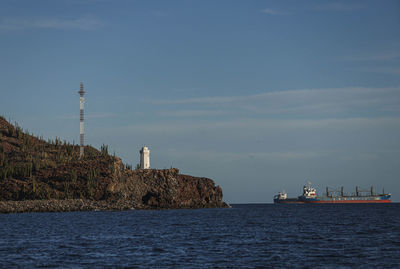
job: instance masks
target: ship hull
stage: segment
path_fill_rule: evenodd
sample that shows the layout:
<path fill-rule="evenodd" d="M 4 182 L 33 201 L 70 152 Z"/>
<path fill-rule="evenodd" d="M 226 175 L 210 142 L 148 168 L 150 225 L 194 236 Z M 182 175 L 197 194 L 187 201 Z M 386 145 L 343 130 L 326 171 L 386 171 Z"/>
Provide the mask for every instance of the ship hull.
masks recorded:
<path fill-rule="evenodd" d="M 300 199 L 294 198 L 289 198 L 287 199 L 274 199 L 274 203 L 281 204 L 302 204 L 305 202 L 298 200 Z"/>
<path fill-rule="evenodd" d="M 391 200 L 346 200 L 338 201 L 340 200 L 324 201 L 304 201 L 298 200 L 294 201 L 278 200 L 274 200 L 274 203 L 279 204 L 368 204 L 372 203 L 376 204 L 387 203 L 391 203 Z"/>
<path fill-rule="evenodd" d="M 364 203 L 389 203 L 392 201 L 390 200 L 334 200 L 330 201 L 316 201 L 304 202 L 307 203 L 326 204 L 352 204 L 359 203 L 357 204 Z"/>
<path fill-rule="evenodd" d="M 297 198 L 289 198 L 287 199 L 274 199 L 274 203 L 279 204 L 366 204 L 375 203 L 373 204 L 380 203 L 378 204 L 385 203 L 391 203 L 391 199 L 373 199 L 367 200 L 369 199 L 364 199 L 356 200 L 358 199 L 352 200 L 341 200 L 337 199 L 321 200 L 316 199 L 308 200 Z"/>

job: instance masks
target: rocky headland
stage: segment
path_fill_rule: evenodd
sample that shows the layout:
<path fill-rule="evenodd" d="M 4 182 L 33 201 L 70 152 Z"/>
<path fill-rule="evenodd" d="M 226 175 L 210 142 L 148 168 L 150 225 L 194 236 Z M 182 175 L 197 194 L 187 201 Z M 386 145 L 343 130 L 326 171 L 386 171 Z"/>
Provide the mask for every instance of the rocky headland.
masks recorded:
<path fill-rule="evenodd" d="M 85 146 L 85 158 L 79 158 L 79 147 L 68 143 L 57 138 L 53 141 L 45 141 L 22 130 L 19 126 L 11 124 L 0 116 L 0 213 L 27 212 L 55 212 L 101 210 L 160 209 L 197 208 L 209 208 L 228 207 L 222 200 L 222 189 L 210 179 L 180 174 L 178 169 L 174 168 L 161 170 L 153 169 L 133 169 L 128 165 L 124 165 L 120 158 L 108 154 L 108 147 L 104 145 L 98 150 L 89 146 Z"/>

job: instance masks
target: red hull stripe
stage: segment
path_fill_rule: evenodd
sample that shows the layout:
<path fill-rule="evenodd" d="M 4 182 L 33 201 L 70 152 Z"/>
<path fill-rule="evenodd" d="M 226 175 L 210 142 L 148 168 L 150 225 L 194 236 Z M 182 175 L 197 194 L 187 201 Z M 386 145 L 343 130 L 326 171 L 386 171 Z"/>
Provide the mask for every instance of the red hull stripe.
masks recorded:
<path fill-rule="evenodd" d="M 350 203 L 354 204 L 355 203 L 391 203 L 391 200 L 333 200 L 329 201 L 288 201 L 290 202 L 280 201 L 276 203 L 289 204 L 307 204 L 311 203 L 326 204 L 341 204 L 346 203 L 346 204 Z"/>
<path fill-rule="evenodd" d="M 390 200 L 333 200 L 331 201 L 317 201 L 305 202 L 308 203 L 389 203 L 392 201 Z"/>

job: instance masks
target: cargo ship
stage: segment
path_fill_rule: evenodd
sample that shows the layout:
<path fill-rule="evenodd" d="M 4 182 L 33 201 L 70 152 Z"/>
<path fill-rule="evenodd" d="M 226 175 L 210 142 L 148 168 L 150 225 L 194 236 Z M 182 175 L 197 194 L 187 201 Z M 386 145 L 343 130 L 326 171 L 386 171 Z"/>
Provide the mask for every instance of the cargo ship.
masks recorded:
<path fill-rule="evenodd" d="M 306 204 L 310 203 L 327 204 L 334 204 L 338 203 L 342 204 L 357 203 L 390 203 L 391 194 L 385 194 L 383 190 L 381 194 L 374 193 L 373 186 L 368 190 L 362 190 L 358 187 L 356 187 L 356 192 L 349 195 L 344 193 L 344 189 L 342 186 L 340 190 L 330 190 L 327 186 L 325 195 L 318 196 L 315 188 L 311 187 L 311 183 L 309 183 L 303 187 L 303 194 L 295 198 L 288 198 L 286 191 L 280 192 L 274 196 L 274 203 L 279 204 Z"/>

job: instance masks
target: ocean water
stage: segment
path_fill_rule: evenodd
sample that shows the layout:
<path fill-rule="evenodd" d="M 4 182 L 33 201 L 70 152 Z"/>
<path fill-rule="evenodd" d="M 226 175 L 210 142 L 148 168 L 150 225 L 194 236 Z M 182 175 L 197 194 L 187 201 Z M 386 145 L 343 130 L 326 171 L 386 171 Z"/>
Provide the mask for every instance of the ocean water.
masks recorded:
<path fill-rule="evenodd" d="M 400 268 L 400 204 L 362 205 L 284 205 L 260 204 L 258 205 L 234 205 L 229 209 L 171 210 L 148 211 L 100 212 L 43 213 L 4 214 L 0 216 L 0 267 L 86 268 L 90 267 L 105 268 L 273 268 L 363 268 L 367 267 L 388 268 Z"/>

